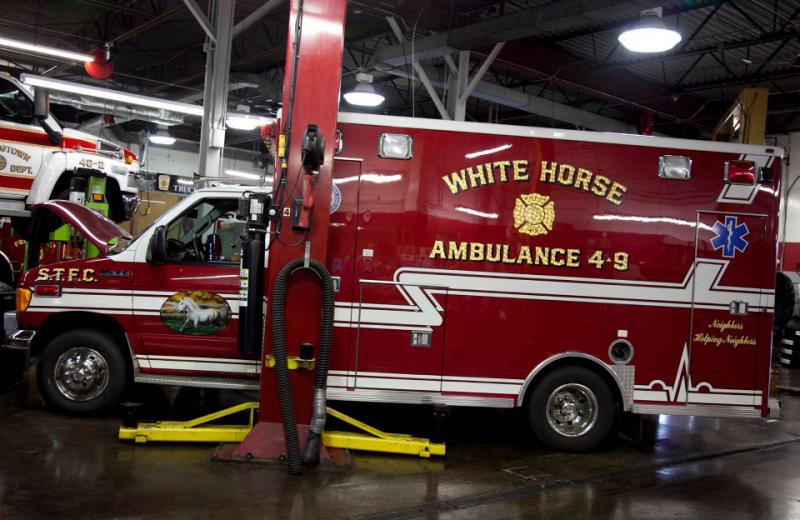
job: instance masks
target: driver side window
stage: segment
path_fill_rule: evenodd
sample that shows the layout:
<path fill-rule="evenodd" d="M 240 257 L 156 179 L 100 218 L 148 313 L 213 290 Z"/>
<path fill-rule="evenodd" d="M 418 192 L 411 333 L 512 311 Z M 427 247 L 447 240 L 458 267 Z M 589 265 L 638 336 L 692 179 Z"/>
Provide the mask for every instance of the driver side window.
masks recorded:
<path fill-rule="evenodd" d="M 166 229 L 168 259 L 172 263 L 221 265 L 239 262 L 241 253 L 241 243 L 239 239 L 245 229 L 245 223 L 235 218 L 238 203 L 237 199 L 208 199 L 199 202 L 170 223 Z"/>
<path fill-rule="evenodd" d="M 9 81 L 0 79 L 0 120 L 2 120 L 25 124 L 33 124 L 33 103 L 19 88 Z"/>

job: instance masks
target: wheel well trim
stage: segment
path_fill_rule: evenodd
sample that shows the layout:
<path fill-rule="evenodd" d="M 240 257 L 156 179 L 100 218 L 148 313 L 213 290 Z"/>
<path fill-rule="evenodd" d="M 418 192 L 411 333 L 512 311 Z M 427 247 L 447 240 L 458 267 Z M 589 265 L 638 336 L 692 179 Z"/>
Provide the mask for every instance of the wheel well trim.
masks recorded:
<path fill-rule="evenodd" d="M 127 331 L 123 325 L 116 319 L 108 315 L 96 313 L 91 311 L 66 311 L 66 312 L 88 316 L 96 316 L 104 318 L 116 324 L 120 333 L 124 343 L 120 344 L 114 334 L 97 326 L 88 326 L 83 324 L 79 324 L 65 329 L 52 336 L 46 336 L 48 343 L 60 335 L 73 330 L 86 329 L 95 330 L 111 337 L 118 345 L 120 351 L 124 358 L 127 351 L 128 357 L 128 366 L 133 376 L 141 370 Z M 37 355 L 41 355 L 44 349 L 47 345 L 42 338 L 41 332 L 42 326 L 47 324 L 47 318 L 44 323 L 37 328 L 38 332 L 37 337 L 41 342 L 36 345 Z M 60 318 L 63 316 L 54 316 L 60 313 L 55 313 L 49 318 Z M 49 326 L 54 326 L 51 321 Z"/>
<path fill-rule="evenodd" d="M 523 406 L 524 400 L 533 381 L 548 367 L 556 362 L 571 359 L 580 359 L 589 361 L 598 366 L 603 368 L 615 383 L 620 396 L 623 396 L 622 403 L 626 412 L 630 406 L 624 398 L 625 394 L 623 385 L 618 375 L 612 368 L 597 357 L 582 352 L 574 351 L 569 351 L 553 355 L 539 363 L 527 376 L 517 396 L 516 403 L 518 407 Z"/>

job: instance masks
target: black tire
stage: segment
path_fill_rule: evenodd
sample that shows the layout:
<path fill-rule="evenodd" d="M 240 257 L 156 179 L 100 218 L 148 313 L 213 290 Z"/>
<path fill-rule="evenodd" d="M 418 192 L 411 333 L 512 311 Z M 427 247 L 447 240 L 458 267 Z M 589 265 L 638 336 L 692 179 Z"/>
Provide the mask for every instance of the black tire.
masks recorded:
<path fill-rule="evenodd" d="M 60 412 L 70 414 L 94 414 L 108 409 L 118 403 L 128 383 L 127 363 L 118 344 L 109 336 L 99 331 L 91 329 L 76 329 L 57 336 L 46 345 L 38 361 L 37 368 L 37 379 L 39 390 L 48 406 Z M 91 369 L 80 374 L 70 370 L 77 362 Z M 56 376 L 57 367 L 60 371 L 61 377 Z"/>
<path fill-rule="evenodd" d="M 545 376 L 533 389 L 528 402 L 528 415 L 531 427 L 538 440 L 544 445 L 552 450 L 579 452 L 592 450 L 601 444 L 607 437 L 613 425 L 615 413 L 612 391 L 602 377 L 586 368 L 571 366 L 557 369 Z M 587 406 L 592 408 L 593 412 L 577 416 L 574 423 L 570 421 L 571 415 L 561 415 L 555 412 L 548 414 L 548 402 L 552 395 L 554 403 L 559 402 L 558 397 L 566 398 L 566 407 L 575 406 L 589 410 Z M 575 430 L 567 432 L 558 431 L 557 427 L 563 430 Z M 578 404 L 583 395 L 584 404 Z M 584 420 L 582 418 L 592 417 L 594 419 Z M 551 421 L 560 423 L 552 426 Z"/>

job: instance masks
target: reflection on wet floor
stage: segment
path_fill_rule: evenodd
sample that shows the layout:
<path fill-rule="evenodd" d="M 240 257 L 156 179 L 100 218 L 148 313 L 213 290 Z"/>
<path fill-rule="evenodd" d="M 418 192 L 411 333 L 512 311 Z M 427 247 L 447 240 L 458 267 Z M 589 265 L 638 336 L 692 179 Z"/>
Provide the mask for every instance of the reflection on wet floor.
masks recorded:
<path fill-rule="evenodd" d="M 640 443 L 618 434 L 600 451 L 589 454 L 548 453 L 530 440 L 523 416 L 511 410 L 452 409 L 446 423 L 448 457 L 434 460 L 355 453 L 351 470 L 326 469 L 291 478 L 279 466 L 210 463 L 213 445 L 129 445 L 115 440 L 120 415 L 89 418 L 62 417 L 45 411 L 29 377 L 24 383 L 0 394 L 1 440 L 4 447 L 0 460 L 0 518 L 92 518 L 157 516 L 161 518 L 204 517 L 332 518 L 371 517 L 390 519 L 423 517 L 472 518 L 546 517 L 551 518 L 800 518 L 800 397 L 783 395 L 783 418 L 777 421 L 662 416 L 651 424 L 651 438 Z M 137 386 L 128 397 L 142 403 L 141 419 L 187 419 L 255 398 L 254 393 Z M 337 407 L 382 429 L 430 437 L 436 425 L 429 407 L 336 403 Z M 782 369 L 776 376 L 784 384 L 800 381 L 799 375 Z"/>

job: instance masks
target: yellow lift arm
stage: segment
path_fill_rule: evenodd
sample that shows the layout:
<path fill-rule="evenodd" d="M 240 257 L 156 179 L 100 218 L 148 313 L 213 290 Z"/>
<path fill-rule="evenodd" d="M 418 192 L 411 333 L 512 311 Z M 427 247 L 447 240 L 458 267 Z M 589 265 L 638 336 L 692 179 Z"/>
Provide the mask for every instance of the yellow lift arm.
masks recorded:
<path fill-rule="evenodd" d="M 133 427 L 120 426 L 118 435 L 120 440 L 131 440 L 138 444 L 150 442 L 183 442 L 226 443 L 241 442 L 252 428 L 255 420 L 255 412 L 259 407 L 259 402 L 248 402 L 187 421 L 161 421 L 153 423 L 140 423 Z M 328 414 L 364 432 L 324 431 L 322 435 L 323 443 L 326 447 L 418 456 L 422 458 L 445 455 L 446 449 L 444 443 L 434 443 L 425 438 L 418 438 L 403 434 L 384 432 L 352 417 L 328 407 Z M 208 423 L 245 411 L 249 412 L 248 425 L 225 425 Z"/>

